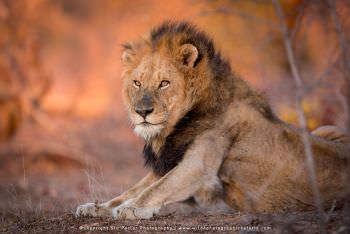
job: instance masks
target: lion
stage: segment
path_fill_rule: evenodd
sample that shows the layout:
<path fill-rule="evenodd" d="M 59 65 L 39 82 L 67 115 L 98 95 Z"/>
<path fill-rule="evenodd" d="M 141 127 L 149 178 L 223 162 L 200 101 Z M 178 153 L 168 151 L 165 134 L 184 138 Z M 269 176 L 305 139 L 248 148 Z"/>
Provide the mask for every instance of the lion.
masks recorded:
<path fill-rule="evenodd" d="M 76 216 L 107 216 L 119 219 L 148 219 L 158 214 L 162 208 L 174 203 L 190 203 L 207 213 L 217 213 L 237 211 L 264 212 L 275 212 L 287 210 L 307 210 L 315 207 L 312 189 L 306 164 L 305 150 L 301 135 L 302 131 L 280 120 L 274 113 L 264 95 L 251 88 L 246 82 L 233 72 L 228 61 L 215 50 L 213 42 L 206 34 L 188 22 L 166 22 L 153 30 L 146 38 L 134 43 L 128 43 L 123 46 L 122 61 L 123 96 L 135 133 L 145 139 L 143 153 L 146 165 L 151 171 L 133 187 L 110 201 L 102 203 L 89 203 L 79 206 L 76 212 Z M 335 126 L 326 126 L 308 134 L 313 153 L 317 179 L 317 185 L 326 206 L 333 201 L 345 198 L 349 193 L 349 137 Z"/>

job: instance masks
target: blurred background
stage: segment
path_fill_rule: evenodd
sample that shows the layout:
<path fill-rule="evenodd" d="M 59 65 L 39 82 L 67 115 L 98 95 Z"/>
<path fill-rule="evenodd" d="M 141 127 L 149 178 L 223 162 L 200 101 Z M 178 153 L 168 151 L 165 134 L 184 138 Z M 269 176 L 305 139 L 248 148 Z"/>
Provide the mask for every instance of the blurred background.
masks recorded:
<path fill-rule="evenodd" d="M 280 22 L 272 2 L 264 0 L 146 0 L 26 0 L 22 1 L 0 0 L 0 210 L 2 215 L 20 215 L 24 212 L 32 212 L 72 210 L 81 202 L 109 199 L 131 186 L 146 173 L 141 154 L 143 142 L 134 135 L 121 99 L 120 59 L 122 42 L 136 40 L 165 20 L 187 20 L 197 25 L 211 36 L 224 56 L 230 59 L 234 71 L 245 79 L 254 87 L 265 92 L 269 98 L 273 109 L 283 120 L 298 125 L 298 120 L 294 105 L 296 90 L 283 43 L 283 35 L 280 29 Z M 282 0 L 281 4 L 298 66 L 305 86 L 302 106 L 306 114 L 309 130 L 325 124 L 334 124 L 348 129 L 348 120 L 350 93 L 349 39 L 350 27 L 350 2 L 345 0 L 327 1 L 297 0 Z"/>

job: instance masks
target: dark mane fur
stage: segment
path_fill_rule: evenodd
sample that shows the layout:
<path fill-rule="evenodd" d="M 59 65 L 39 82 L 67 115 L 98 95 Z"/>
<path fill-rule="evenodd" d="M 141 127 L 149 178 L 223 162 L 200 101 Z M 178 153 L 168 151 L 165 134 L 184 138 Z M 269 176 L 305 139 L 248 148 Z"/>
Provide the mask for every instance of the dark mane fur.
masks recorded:
<path fill-rule="evenodd" d="M 151 46 L 155 49 L 164 39 L 169 46 L 180 46 L 187 43 L 192 44 L 197 48 L 199 53 L 198 58 L 194 66 L 198 65 L 202 61 L 204 57 L 208 58 L 210 68 L 215 78 L 219 79 L 223 77 L 231 72 L 230 64 L 227 60 L 223 59 L 219 52 L 216 51 L 212 39 L 204 32 L 199 30 L 193 25 L 187 22 L 177 22 L 167 21 L 151 31 Z M 170 45 L 175 35 L 176 36 L 180 37 L 180 45 Z"/>
<path fill-rule="evenodd" d="M 165 142 L 163 146 L 161 147 L 159 155 L 156 155 L 151 146 L 152 145 L 145 144 L 143 151 L 143 153 L 145 160 L 145 166 L 151 167 L 154 173 L 158 175 L 163 176 L 172 169 L 182 160 L 185 153 L 199 132 L 204 130 L 210 126 L 201 124 L 197 120 L 201 119 L 204 116 L 193 109 L 186 114 L 176 125 L 173 132 L 167 137 Z"/>

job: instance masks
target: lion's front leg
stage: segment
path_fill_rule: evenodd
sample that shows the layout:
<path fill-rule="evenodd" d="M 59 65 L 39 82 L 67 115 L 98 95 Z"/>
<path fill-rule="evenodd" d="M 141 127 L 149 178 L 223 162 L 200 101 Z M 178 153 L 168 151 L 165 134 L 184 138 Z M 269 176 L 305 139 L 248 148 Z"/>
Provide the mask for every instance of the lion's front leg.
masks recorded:
<path fill-rule="evenodd" d="M 160 179 L 147 188 L 138 196 L 134 199 L 117 207 L 113 211 L 113 217 L 120 219 L 147 219 L 152 217 L 157 214 L 162 206 L 175 202 L 183 201 L 200 193 L 201 190 L 211 187 L 216 188 L 212 186 L 213 181 L 221 181 L 216 177 L 224 157 L 227 144 L 226 139 L 219 137 L 214 138 L 209 136 L 203 136 L 199 139 L 198 139 L 187 153 L 181 163 Z M 211 191 L 211 194 L 221 194 L 216 191 Z"/>
<path fill-rule="evenodd" d="M 87 203 L 79 206 L 76 211 L 76 216 L 90 216 L 94 217 L 101 216 L 108 217 L 112 216 L 112 209 L 131 199 L 135 197 L 147 187 L 150 185 L 160 177 L 156 176 L 153 172 L 149 172 L 143 179 L 130 189 L 124 192 L 124 193 L 117 197 L 109 201 L 100 204 L 96 203 Z"/>
<path fill-rule="evenodd" d="M 181 167 L 176 167 L 170 172 L 152 185 L 146 189 L 138 196 L 134 199 L 128 201 L 117 207 L 113 211 L 113 217 L 119 219 L 148 219 L 152 217 L 157 214 L 162 206 L 173 202 L 185 200 L 187 198 L 188 198 L 198 190 L 200 186 L 200 183 L 197 183 L 200 177 L 198 172 L 198 176 L 191 173 L 184 175 Z M 193 181 L 188 178 L 189 177 L 193 178 Z"/>

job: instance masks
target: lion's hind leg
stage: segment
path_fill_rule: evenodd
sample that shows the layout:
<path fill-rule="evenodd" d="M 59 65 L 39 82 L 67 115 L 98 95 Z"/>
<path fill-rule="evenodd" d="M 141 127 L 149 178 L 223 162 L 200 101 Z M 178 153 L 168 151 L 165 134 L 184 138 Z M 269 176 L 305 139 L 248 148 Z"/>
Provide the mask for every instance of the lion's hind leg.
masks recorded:
<path fill-rule="evenodd" d="M 194 196 L 194 199 L 196 203 L 202 212 L 210 213 L 213 214 L 232 213 L 233 209 L 224 201 L 224 191 L 223 186 L 221 181 L 218 177 L 214 177 L 209 180 L 198 190 Z"/>

